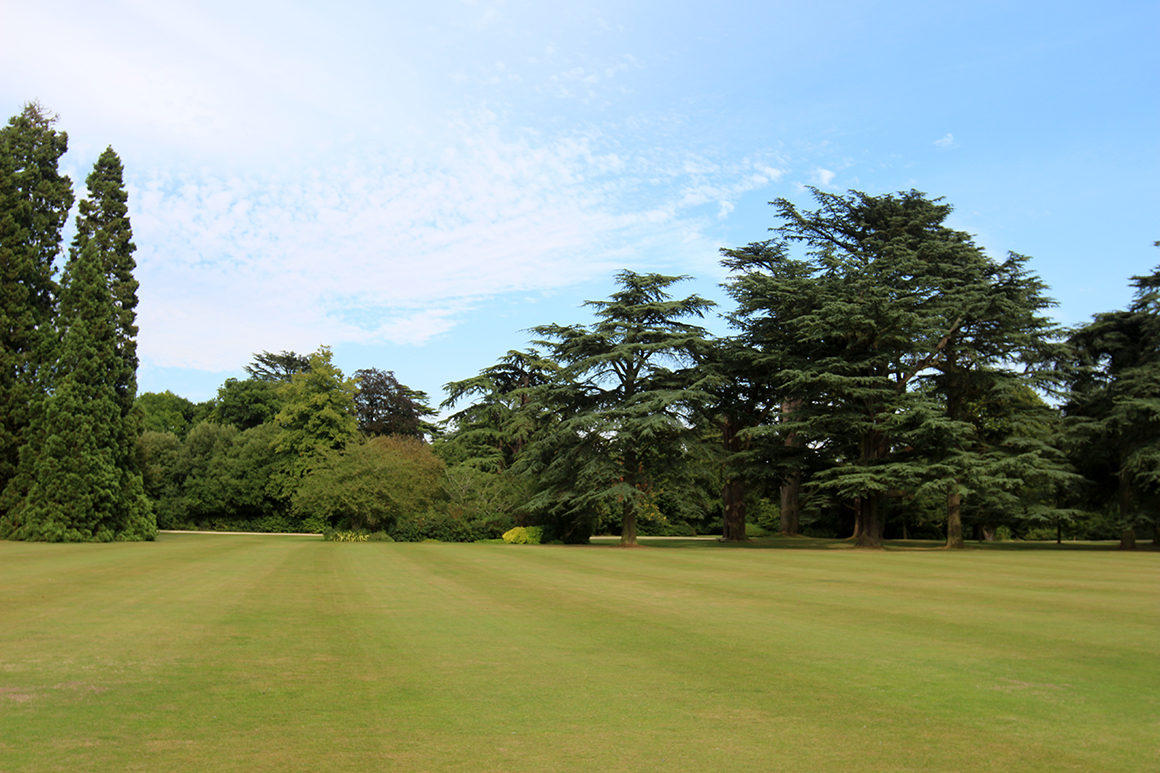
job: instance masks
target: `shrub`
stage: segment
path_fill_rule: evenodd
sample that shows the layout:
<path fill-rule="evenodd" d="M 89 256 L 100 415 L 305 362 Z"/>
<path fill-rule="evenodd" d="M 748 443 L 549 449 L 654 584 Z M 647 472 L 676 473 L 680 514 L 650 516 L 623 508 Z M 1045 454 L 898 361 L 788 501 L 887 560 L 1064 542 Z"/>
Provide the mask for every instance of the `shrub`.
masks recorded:
<path fill-rule="evenodd" d="M 473 526 L 464 520 L 445 513 L 430 510 L 421 514 L 398 519 L 390 531 L 390 535 L 395 541 L 406 542 L 421 542 L 427 540 L 435 540 L 443 542 L 472 542 L 487 534 L 479 534 Z"/>
<path fill-rule="evenodd" d="M 327 531 L 323 536 L 325 540 L 339 542 L 364 542 L 368 541 L 368 535 L 364 533 L 360 533 L 347 531 Z"/>
<path fill-rule="evenodd" d="M 503 534 L 502 539 L 509 544 L 541 544 L 543 533 L 542 527 L 530 526 L 532 527 L 516 527 L 511 529 Z"/>
<path fill-rule="evenodd" d="M 382 531 L 371 533 L 364 533 L 349 531 L 337 531 L 328 529 L 323 534 L 323 539 L 328 541 L 345 542 L 376 542 L 380 541 L 389 542 L 395 541 L 389 535 Z"/>
<path fill-rule="evenodd" d="M 443 467 L 427 445 L 415 438 L 377 437 L 369 441 L 351 443 L 342 451 L 321 452 L 293 496 L 294 511 L 307 518 L 317 518 L 332 526 L 340 526 L 356 531 L 387 530 L 410 514 L 427 510 L 441 494 L 439 485 Z"/>

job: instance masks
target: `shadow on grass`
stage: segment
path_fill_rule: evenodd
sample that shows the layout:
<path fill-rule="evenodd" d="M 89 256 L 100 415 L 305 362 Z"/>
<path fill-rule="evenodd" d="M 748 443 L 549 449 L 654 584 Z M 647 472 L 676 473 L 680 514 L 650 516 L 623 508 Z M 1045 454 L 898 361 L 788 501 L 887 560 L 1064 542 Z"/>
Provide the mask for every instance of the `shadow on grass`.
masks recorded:
<path fill-rule="evenodd" d="M 639 546 L 655 548 L 754 550 L 857 550 L 852 540 L 825 539 L 812 537 L 776 535 L 750 539 L 744 542 L 726 542 L 711 538 L 638 537 Z M 1114 551 L 1118 549 L 1119 541 L 1068 541 L 1058 544 L 1053 541 L 1031 541 L 1011 540 L 999 542 L 967 542 L 965 550 L 1004 551 Z M 888 540 L 883 544 L 886 551 L 925 551 L 945 549 L 945 542 L 938 540 Z M 593 537 L 591 545 L 618 547 L 619 537 Z M 1150 541 L 1137 543 L 1136 552 L 1160 552 L 1160 547 Z"/>

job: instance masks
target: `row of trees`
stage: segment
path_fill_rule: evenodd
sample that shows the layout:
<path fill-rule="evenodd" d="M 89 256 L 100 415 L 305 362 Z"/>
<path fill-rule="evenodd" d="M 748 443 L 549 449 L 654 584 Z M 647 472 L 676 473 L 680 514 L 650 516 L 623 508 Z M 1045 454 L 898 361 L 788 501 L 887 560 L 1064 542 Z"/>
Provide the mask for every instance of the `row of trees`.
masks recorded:
<path fill-rule="evenodd" d="M 729 317 L 736 334 L 716 341 L 692 323 L 712 306 L 696 295 L 675 301 L 667 291 L 682 278 L 622 272 L 611 300 L 590 303 L 598 320 L 592 325 L 534 327 L 534 349 L 509 354 L 475 378 L 448 385 L 448 408 L 469 397 L 476 400 L 451 418 L 443 452 L 492 473 L 521 477 L 532 492 L 524 517 L 567 541 L 618 525 L 624 545 L 634 543 L 641 514 L 697 523 L 697 514 L 716 511 L 725 540 L 745 540 L 747 513 L 756 504 L 763 522 L 778 500 L 778 531 L 796 535 L 806 526 L 871 547 L 880 546 L 888 530 L 898 538 L 939 528 L 949 547 L 964 547 L 964 524 L 986 539 L 999 528 L 1105 535 L 1108 522 L 1119 524 L 1127 547 L 1137 526 L 1155 527 L 1160 466 L 1160 338 L 1157 334 L 1157 274 L 1133 279 L 1138 294 L 1129 311 L 1101 315 L 1080 330 L 1060 331 L 1044 314 L 1052 303 L 1020 254 L 994 261 L 965 234 L 944 225 L 951 206 L 914 191 L 875 197 L 856 192 L 840 195 L 813 190 L 818 209 L 804 212 L 785 199 L 774 202 L 780 221 L 773 238 L 722 252 L 733 275 L 726 286 L 738 305 Z"/>
<path fill-rule="evenodd" d="M 426 421 L 433 414 L 423 393 L 398 382 L 393 373 L 371 368 L 358 370 L 348 379 L 333 363 L 326 347 L 310 355 L 262 352 L 247 369 L 250 378 L 226 380 L 214 400 L 198 405 L 170 393 L 141 395 L 137 402 L 145 429 L 140 440 L 147 492 L 154 502 L 160 527 L 322 532 L 337 529 L 383 532 L 400 539 L 462 539 L 495 538 L 514 525 L 512 492 L 498 491 L 496 481 L 480 481 L 475 469 L 446 466 L 427 439 L 439 429 Z"/>
<path fill-rule="evenodd" d="M 196 407 L 171 395 L 142 395 L 147 482 L 164 525 L 256 528 L 382 530 L 399 539 L 492 539 L 513 525 L 541 525 L 548 540 L 585 541 L 592 533 L 618 530 L 627 545 L 640 535 L 718 531 L 726 540 L 744 540 L 756 524 L 785 533 L 849 537 L 869 548 L 889 537 L 938 536 L 961 548 L 969 532 L 987 539 L 1003 528 L 1031 535 L 1103 537 L 1119 532 L 1130 546 L 1136 527 L 1155 528 L 1159 429 L 1157 276 L 1135 278 L 1136 298 L 1129 310 L 1104 314 L 1079 330 L 1061 331 L 1044 315 L 1051 303 L 1022 255 L 993 261 L 966 235 L 944 225 L 951 207 L 915 192 L 876 197 L 813 192 L 819 208 L 803 212 L 786 200 L 775 201 L 781 223 L 771 239 L 724 251 L 735 335 L 715 340 L 698 323 L 714 305 L 695 295 L 676 300 L 670 293 L 684 278 L 622 271 L 610 299 L 588 302 L 595 320 L 589 325 L 535 327 L 530 349 L 510 352 L 476 376 L 446 385 L 448 418 L 433 426 L 425 398 L 380 370 L 358 371 L 350 382 L 329 363 L 329 355 L 258 354 L 246 380 L 228 380 L 212 403 Z"/>
<path fill-rule="evenodd" d="M 152 507 L 145 495 L 137 450 L 135 308 L 137 303 L 132 236 L 120 160 L 111 147 L 101 154 L 86 181 L 87 196 L 79 203 L 75 233 L 61 277 L 57 280 L 56 260 L 63 252 L 62 232 L 74 200 L 71 180 L 58 171 L 58 161 L 67 148 L 67 135 L 55 129 L 55 119 L 36 104 L 29 104 L 0 131 L 0 537 L 21 539 L 70 540 L 152 539 L 156 531 Z"/>
<path fill-rule="evenodd" d="M 134 249 L 119 158 L 107 149 L 93 167 L 59 282 L 54 265 L 73 200 L 71 181 L 57 170 L 68 138 L 35 103 L 0 131 L 0 536 L 23 539 L 150 539 L 160 526 L 322 531 L 333 527 L 382 532 L 399 539 L 492 539 L 514 525 L 540 525 L 548 539 L 583 542 L 596 531 L 618 530 L 629 546 L 642 533 L 720 532 L 725 540 L 744 540 L 756 524 L 788 534 L 845 536 L 872 548 L 888 537 L 943 535 L 949 547 L 962 547 L 969 529 L 984 538 L 1002 529 L 1102 536 L 1114 524 L 1127 547 L 1140 525 L 1155 529 L 1160 480 L 1160 272 L 1135 279 L 1132 305 L 1072 331 L 1058 330 L 1045 314 L 1051 303 L 1022 255 L 993 260 L 965 234 L 945 226 L 950 206 L 914 191 L 882 196 L 812 192 L 818 209 L 804 210 L 780 198 L 772 238 L 723 252 L 734 334 L 714 339 L 698 324 L 715 305 L 695 295 L 678 300 L 669 293 L 685 278 L 621 271 L 610 299 L 590 302 L 592 324 L 535 326 L 529 349 L 510 352 L 477 376 L 446 385 L 448 418 L 436 426 L 426 397 L 378 368 L 342 375 L 325 347 L 310 355 L 262 352 L 246 369 L 249 378 L 227 380 L 211 402 L 197 406 L 171 393 L 136 395 Z"/>

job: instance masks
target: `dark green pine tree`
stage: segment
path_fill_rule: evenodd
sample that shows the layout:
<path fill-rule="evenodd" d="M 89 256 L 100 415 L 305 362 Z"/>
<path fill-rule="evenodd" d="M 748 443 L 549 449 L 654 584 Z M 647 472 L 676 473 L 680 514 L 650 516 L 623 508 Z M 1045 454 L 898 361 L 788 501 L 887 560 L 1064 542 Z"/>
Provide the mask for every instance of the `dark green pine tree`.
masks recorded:
<path fill-rule="evenodd" d="M 1121 548 L 1135 548 L 1135 526 L 1150 521 L 1154 524 L 1156 541 L 1160 543 L 1160 266 L 1150 275 L 1132 277 L 1136 297 L 1127 310 L 1099 314 L 1090 323 L 1073 331 L 1070 339 L 1078 364 L 1070 379 L 1070 393 L 1063 409 L 1067 420 L 1069 449 L 1081 473 L 1089 480 L 1087 504 L 1095 509 L 1114 501 L 1121 525 Z"/>
<path fill-rule="evenodd" d="M 733 318 L 746 344 L 757 350 L 773 392 L 784 404 L 778 432 L 829 461 L 811 477 L 811 486 L 853 506 L 857 545 L 880 547 L 891 501 L 934 486 L 946 494 L 952 546 L 961 546 L 960 510 L 964 493 L 1006 485 L 1018 489 L 1021 480 L 1060 480 L 1067 475 L 1045 445 L 985 443 L 965 406 L 976 393 L 1002 376 L 1006 387 L 1037 383 L 1035 373 L 1018 371 L 1012 366 L 1035 352 L 1050 326 L 1038 313 L 1046 304 L 1039 281 L 1023 272 L 1023 258 L 1015 255 L 1001 265 L 989 259 L 966 234 L 943 225 L 952 208 L 917 191 L 874 197 L 853 190 L 843 196 L 813 190 L 819 210 L 803 211 L 784 199 L 774 202 L 784 223 L 774 230 L 783 238 L 725 252 L 727 266 L 741 274 L 729 286 L 740 307 Z M 792 259 L 788 247 L 795 242 L 807 247 L 804 260 Z"/>
<path fill-rule="evenodd" d="M 686 278 L 621 271 L 616 278 L 621 288 L 607 301 L 588 301 L 598 319 L 592 326 L 546 325 L 531 329 L 544 339 L 537 342 L 562 369 L 557 378 L 534 391 L 532 401 L 560 420 L 526 449 L 517 467 L 534 476 L 540 489 L 528 505 L 574 531 L 601 510 L 620 511 L 621 545 L 636 545 L 638 509 L 651 502 L 664 478 L 675 482 L 699 444 L 691 419 L 712 399 L 707 390 L 714 375 L 701 373 L 695 366 L 706 357 L 710 344 L 705 329 L 682 320 L 701 317 L 716 304 L 695 295 L 673 301 L 667 288 Z"/>
<path fill-rule="evenodd" d="M 5 536 L 18 539 L 56 541 L 129 540 L 154 538 L 156 526 L 151 507 L 145 496 L 140 472 L 124 466 L 127 439 L 117 387 L 120 362 L 118 354 L 119 312 L 110 295 L 105 276 L 106 261 L 96 239 L 86 239 L 75 251 L 64 271 L 59 309 L 61 335 L 55 370 L 54 387 L 31 426 L 32 441 L 23 447 L 17 481 L 25 496 L 8 513 Z"/>
<path fill-rule="evenodd" d="M 32 102 L 0 130 L 0 528 L 2 532 L 6 512 L 17 497 L 6 490 L 16 473 L 20 452 L 44 387 L 45 364 L 51 360 L 54 339 L 52 322 L 57 290 L 53 275 L 55 258 L 61 253 L 62 231 L 74 199 L 71 180 L 58 172 L 58 161 L 67 149 L 67 135 L 54 129 L 56 118 Z"/>
<path fill-rule="evenodd" d="M 474 402 L 444 420 L 445 430 L 441 437 L 444 454 L 472 467 L 491 472 L 502 472 L 510 468 L 527 445 L 535 440 L 544 423 L 540 406 L 533 404 L 533 394 L 557 378 L 560 366 L 540 354 L 537 350 L 530 348 L 524 351 L 509 350 L 497 364 L 481 370 L 478 376 L 446 384 L 444 388 L 449 397 L 439 406 L 444 409 L 452 408 L 461 400 L 474 398 Z"/>
<path fill-rule="evenodd" d="M 117 371 L 114 382 L 123 417 L 130 416 L 136 395 L 136 378 L 137 366 L 135 313 L 138 283 L 133 275 L 136 265 L 133 256 L 135 249 L 128 212 L 127 197 L 123 182 L 123 167 L 117 155 L 110 146 L 99 157 L 86 181 L 88 196 L 80 202 L 76 222 L 77 230 L 69 255 L 74 259 L 88 242 L 94 242 L 101 257 L 107 286 L 116 314 L 116 341 Z"/>

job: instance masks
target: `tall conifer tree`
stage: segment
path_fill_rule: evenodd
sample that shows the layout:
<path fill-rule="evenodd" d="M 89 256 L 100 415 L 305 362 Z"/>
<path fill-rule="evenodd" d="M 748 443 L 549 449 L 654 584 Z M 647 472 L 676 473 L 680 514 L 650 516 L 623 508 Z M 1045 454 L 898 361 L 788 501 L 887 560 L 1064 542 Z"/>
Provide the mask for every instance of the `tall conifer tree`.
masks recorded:
<path fill-rule="evenodd" d="M 638 510 L 650 501 L 661 478 L 685 461 L 698 442 L 690 418 L 712 399 L 707 390 L 714 375 L 703 376 L 694 366 L 706 356 L 710 345 L 706 330 L 683 320 L 702 318 L 715 304 L 696 295 L 674 301 L 667 288 L 687 277 L 637 273 L 625 270 L 616 275 L 620 289 L 606 301 L 586 301 L 599 319 L 590 326 L 541 325 L 530 330 L 544 339 L 534 342 L 550 351 L 551 358 L 562 367 L 556 378 L 534 391 L 533 404 L 562 419 L 529 447 L 520 460 L 521 469 L 536 476 L 540 489 L 528 506 L 567 524 L 564 529 L 586 537 L 584 521 L 601 508 L 621 510 L 621 545 L 636 545 Z"/>
<path fill-rule="evenodd" d="M 1135 527 L 1148 520 L 1154 524 L 1156 542 L 1160 542 L 1160 265 L 1149 275 L 1133 277 L 1131 282 L 1137 294 L 1127 310 L 1097 314 L 1092 322 L 1073 331 L 1070 339 L 1078 364 L 1070 379 L 1070 393 L 1064 409 L 1068 424 L 1071 452 L 1083 474 L 1089 479 L 1091 504 L 1114 502 L 1121 524 L 1121 548 L 1135 548 Z"/>
<path fill-rule="evenodd" d="M 120 161 L 110 148 L 100 157 L 87 181 L 90 196 L 81 203 L 76 233 L 62 282 L 56 323 L 55 352 L 43 408 L 32 419 L 28 440 L 21 449 L 19 470 L 8 491 L 16 495 L 2 528 L 5 536 L 28 539 L 69 540 L 151 539 L 157 532 L 154 517 L 145 493 L 136 450 L 138 427 L 132 408 L 136 390 L 135 313 L 137 283 L 133 278 L 133 249 Z"/>
<path fill-rule="evenodd" d="M 130 414 L 136 394 L 136 374 L 137 366 L 135 313 L 138 283 L 132 274 L 136 266 L 133 254 L 136 248 L 132 241 L 131 225 L 128 215 L 127 195 L 123 183 L 123 167 L 117 155 L 110 146 L 99 157 L 86 181 L 88 196 L 80 202 L 76 221 L 77 229 L 70 253 L 75 258 L 87 242 L 94 241 L 103 263 L 103 271 L 116 316 L 115 344 L 118 370 L 114 382 L 123 417 Z"/>
<path fill-rule="evenodd" d="M 9 512 L 7 537 L 55 541 L 73 541 L 153 538 L 157 529 L 139 471 L 125 468 L 125 428 L 116 386 L 119 363 L 117 353 L 118 314 L 106 284 L 103 256 L 95 240 L 87 240 L 67 265 L 62 284 L 60 314 L 62 332 L 53 391 L 45 400 L 45 408 L 33 422 L 33 440 L 22 449 L 19 482 L 26 492 L 21 502 Z"/>
<path fill-rule="evenodd" d="M 27 432 L 43 389 L 44 365 L 52 357 L 52 321 L 57 290 L 54 278 L 54 262 L 61 250 L 62 230 L 74 199 L 70 179 L 58 172 L 58 161 L 67 149 L 67 134 L 54 130 L 56 118 L 35 103 L 28 103 L 20 115 L 14 117 L 0 131 L 0 523 L 14 498 L 5 492 L 17 469 L 20 448 L 26 441 Z"/>
<path fill-rule="evenodd" d="M 1044 347 L 1051 325 L 1038 313 L 1051 302 L 1041 296 L 1042 284 L 1023 269 L 1024 258 L 1014 255 L 1001 265 L 989 259 L 968 235 L 943 225 L 952 207 L 916 191 L 873 197 L 854 190 L 843 196 L 813 190 L 817 211 L 802 211 L 784 198 L 774 202 L 783 223 L 773 230 L 782 238 L 724 252 L 727 266 L 740 273 L 729 286 L 740 307 L 733 319 L 770 373 L 773 391 L 785 401 L 780 428 L 787 442 L 796 434 L 831 462 L 812 477 L 813 486 L 853 505 L 857 545 L 880 547 L 890 501 L 931 487 L 945 493 L 950 547 L 961 547 L 962 496 L 981 489 L 1018 489 L 1031 480 L 1061 482 L 1068 474 L 1048 447 L 1017 438 L 984 441 L 968 403 L 980 404 L 982 394 L 1001 401 L 1003 391 L 1037 383 L 1039 374 L 1012 366 Z M 807 247 L 804 260 L 789 257 L 793 242 Z"/>

